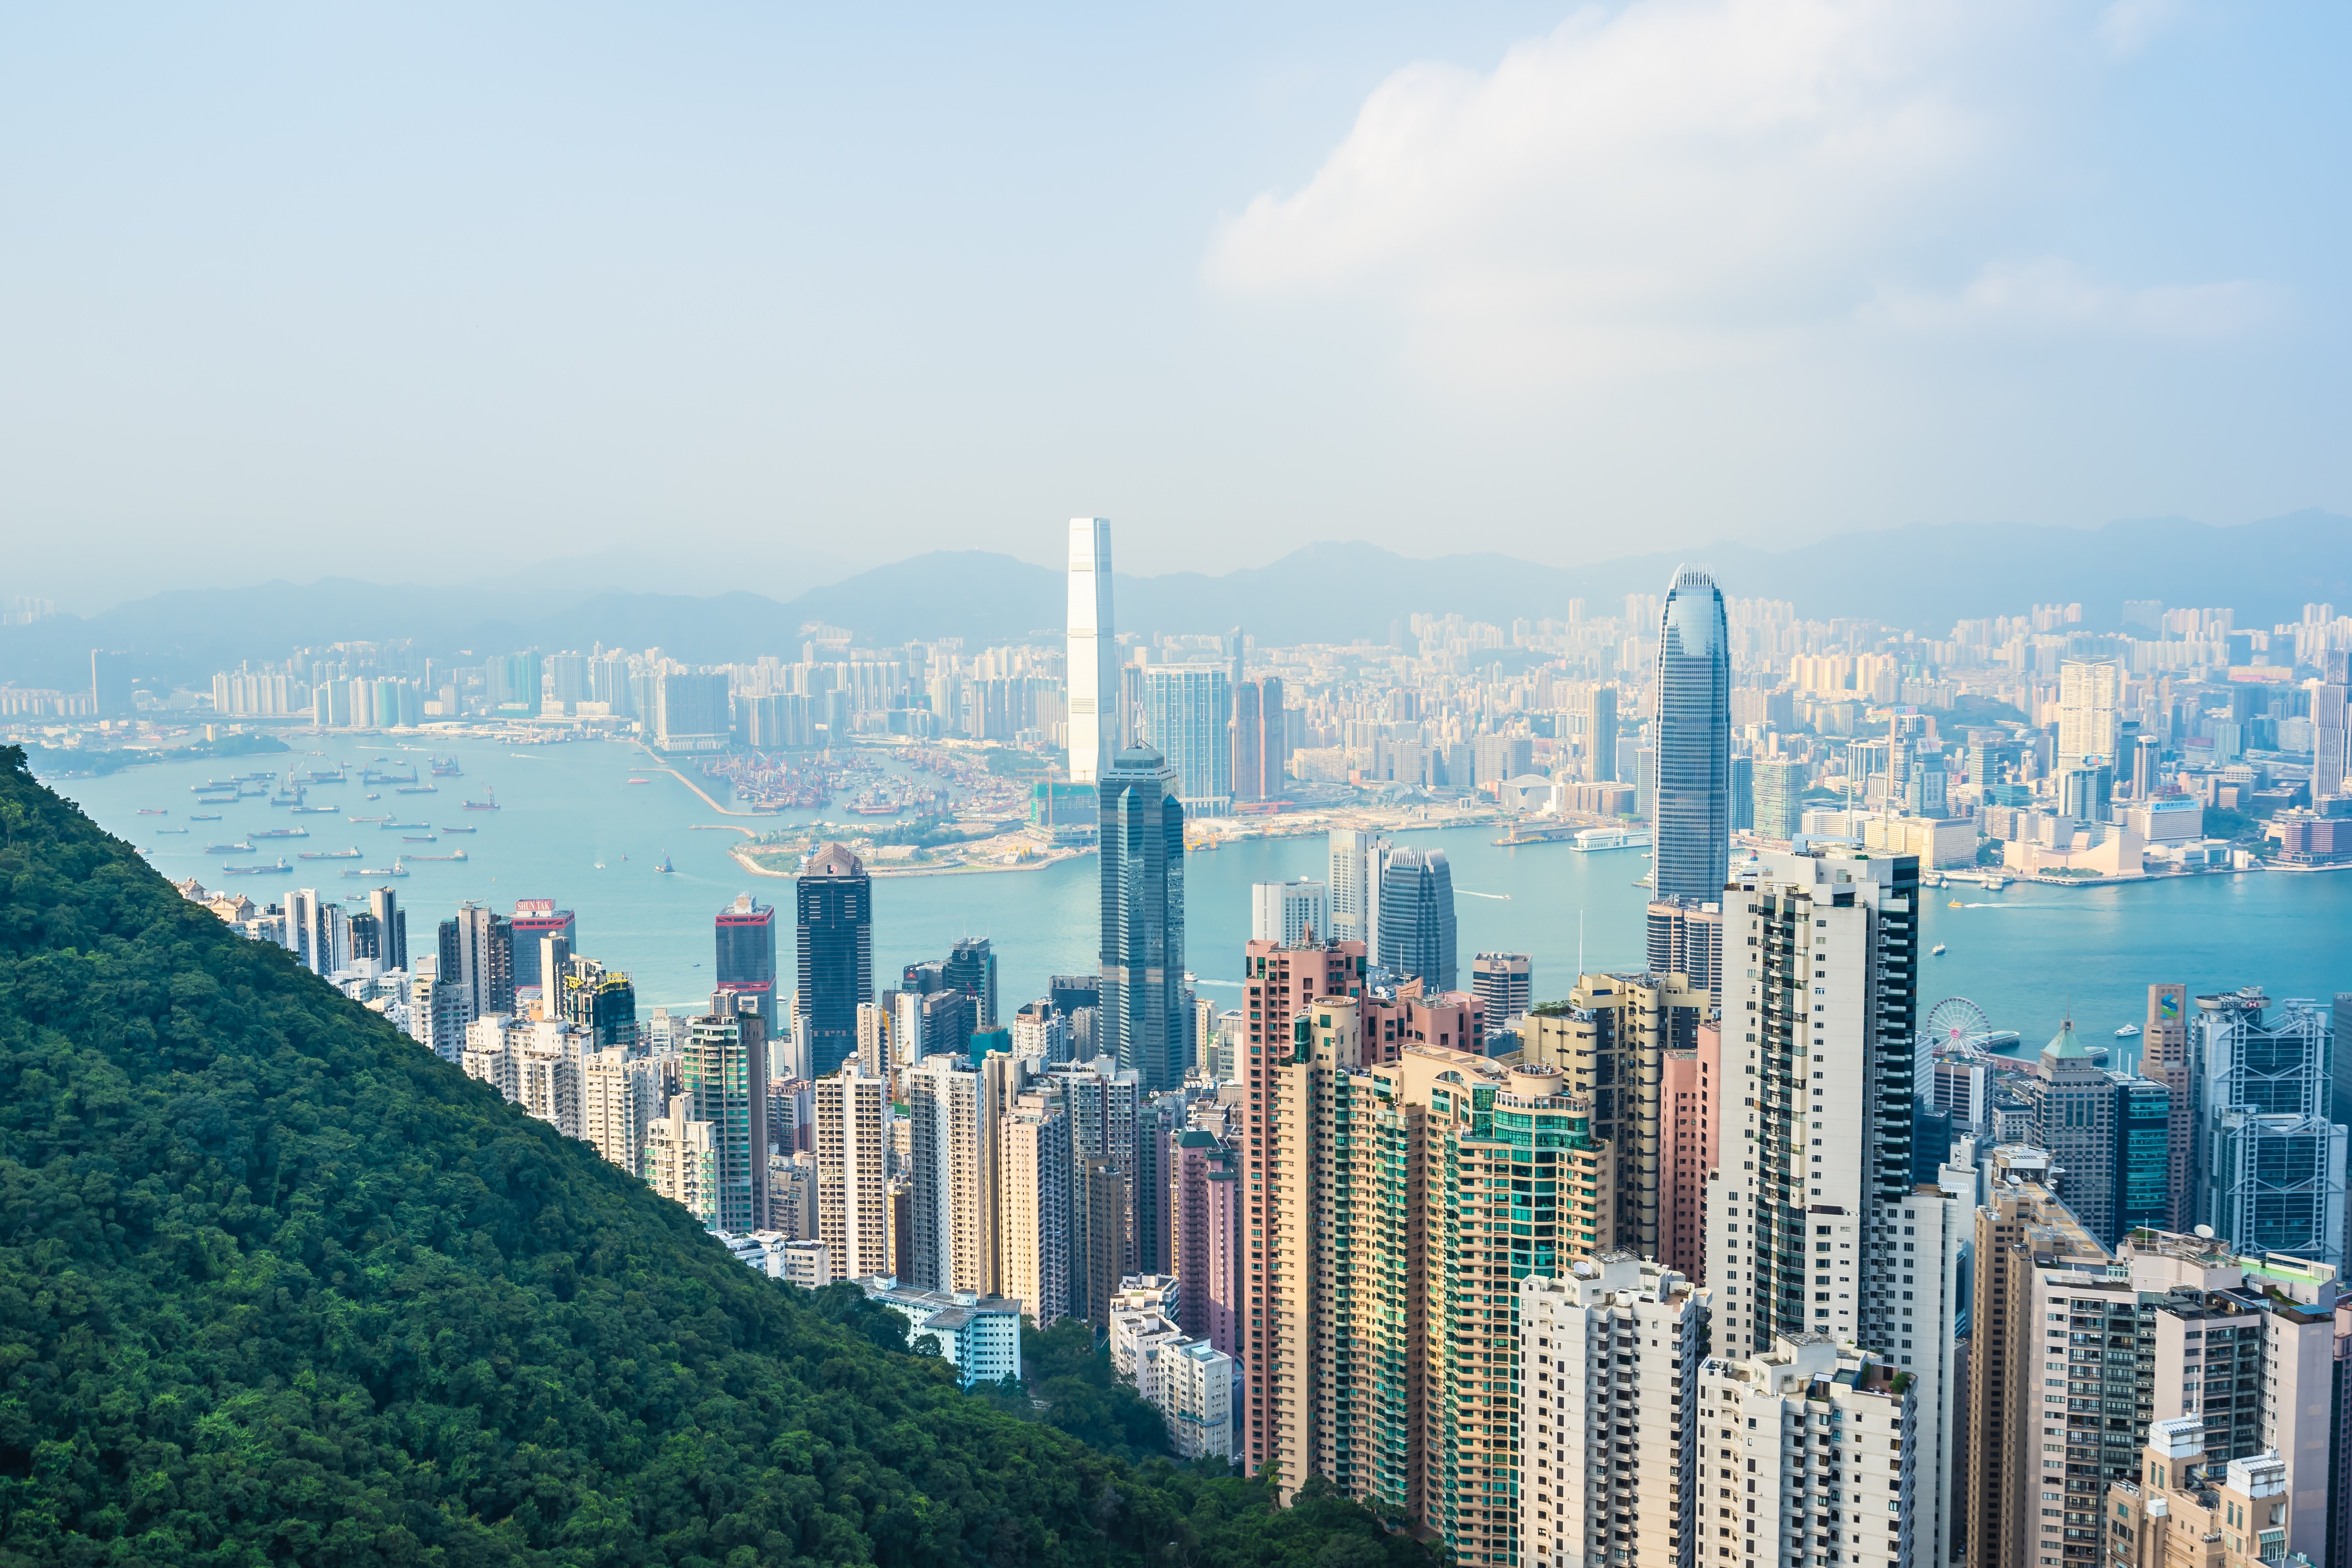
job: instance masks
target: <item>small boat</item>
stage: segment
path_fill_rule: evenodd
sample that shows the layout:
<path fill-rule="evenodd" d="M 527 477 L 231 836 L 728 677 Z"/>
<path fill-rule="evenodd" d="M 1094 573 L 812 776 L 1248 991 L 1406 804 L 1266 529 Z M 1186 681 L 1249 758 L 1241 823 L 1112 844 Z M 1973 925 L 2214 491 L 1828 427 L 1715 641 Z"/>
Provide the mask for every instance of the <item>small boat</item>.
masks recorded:
<path fill-rule="evenodd" d="M 1942 956 L 1947 951 L 1947 944 L 1937 943 L 1931 950 L 1931 956 Z"/>
<path fill-rule="evenodd" d="M 274 864 L 235 866 L 224 865 L 220 869 L 222 875 L 259 875 L 289 872 L 292 868 L 282 857 Z"/>
<path fill-rule="evenodd" d="M 168 808 L 139 808 L 137 815 L 143 816 L 163 816 L 169 815 Z"/>
<path fill-rule="evenodd" d="M 478 832 L 478 827 L 470 826 L 443 826 L 438 830 L 443 834 L 459 834 L 473 835 Z"/>
<path fill-rule="evenodd" d="M 2114 1030 L 2114 1037 L 2119 1038 L 2130 1038 L 2137 1037 L 2143 1032 L 2137 1025 L 2127 1024 Z"/>
<path fill-rule="evenodd" d="M 355 846 L 340 851 L 300 852 L 296 858 L 303 860 L 361 858 L 362 851 Z"/>
<path fill-rule="evenodd" d="M 216 822 L 223 819 L 218 814 L 192 816 L 188 820 L 192 822 Z"/>
<path fill-rule="evenodd" d="M 667 874 L 675 872 L 675 868 L 666 850 L 660 860 L 654 868 L 656 872 Z"/>
<path fill-rule="evenodd" d="M 207 854 L 253 853 L 252 843 L 241 841 L 207 846 L 204 852 Z"/>
<path fill-rule="evenodd" d="M 631 777 L 625 781 L 627 785 L 640 785 L 651 784 L 651 779 L 640 777 Z"/>
<path fill-rule="evenodd" d="M 1964 906 L 1961 900 L 1948 900 L 1948 907 L 1957 909 L 1963 908 Z"/>
<path fill-rule="evenodd" d="M 380 800 L 381 796 L 381 792 L 369 792 L 364 795 L 364 799 L 368 801 L 373 801 Z"/>

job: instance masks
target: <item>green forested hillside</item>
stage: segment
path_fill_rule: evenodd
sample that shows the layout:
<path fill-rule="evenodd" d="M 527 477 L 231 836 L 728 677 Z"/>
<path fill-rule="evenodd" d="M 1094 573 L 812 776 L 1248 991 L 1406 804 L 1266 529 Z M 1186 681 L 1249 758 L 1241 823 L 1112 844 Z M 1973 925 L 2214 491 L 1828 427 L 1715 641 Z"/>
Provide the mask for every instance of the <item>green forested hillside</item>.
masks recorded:
<path fill-rule="evenodd" d="M 438 1061 L 270 948 L 241 940 L 28 776 L 16 751 L 0 752 L 0 1564 L 100 1563 L 968 1563 L 1411 1564 L 1427 1556 L 1351 1506 L 1325 1498 L 1275 1513 L 1259 1485 L 1113 1458 L 992 1398 L 962 1395 L 943 1363 L 892 1352 L 898 1322 L 842 1288 L 815 1298 L 754 1276 L 652 1192 Z"/>

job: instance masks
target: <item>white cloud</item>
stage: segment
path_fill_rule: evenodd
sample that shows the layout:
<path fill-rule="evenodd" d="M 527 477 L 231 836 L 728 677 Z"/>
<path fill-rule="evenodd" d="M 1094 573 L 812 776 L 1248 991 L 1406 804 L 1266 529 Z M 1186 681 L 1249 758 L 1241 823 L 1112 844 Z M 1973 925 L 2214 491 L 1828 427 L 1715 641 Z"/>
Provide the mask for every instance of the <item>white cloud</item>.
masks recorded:
<path fill-rule="evenodd" d="M 1582 10 L 1549 36 L 1514 47 L 1491 73 L 1426 63 L 1398 70 L 1370 96 L 1350 132 L 1296 194 L 1262 194 L 1214 234 L 1203 268 L 1212 285 L 1238 298 L 1336 298 L 1396 316 L 1419 362 L 1470 381 L 1572 381 L 1775 359 L 1819 334 L 1979 325 L 2200 337 L 2242 330 L 2263 316 L 2256 286 L 2238 283 L 2126 290 L 2097 283 L 2063 261 L 1992 268 L 1979 236 L 2009 224 L 2043 191 L 2045 101 L 2064 100 L 2098 66 L 2084 12 L 2017 0 L 1637 0 L 1620 8 Z M 2138 38 L 2158 20 L 2109 8 L 2099 27 Z M 1921 279 L 1978 279 L 1943 300 Z"/>
<path fill-rule="evenodd" d="M 2183 16 L 2184 6 L 2177 0 L 2112 0 L 2101 13 L 2096 30 L 2100 40 L 2114 56 L 2122 57 L 2136 54 Z"/>
<path fill-rule="evenodd" d="M 2124 289 L 2101 282 L 2067 260 L 2051 258 L 2029 261 L 1990 264 L 1964 289 L 1949 296 L 1887 291 L 1864 310 L 1863 319 L 1911 331 L 2009 330 L 2047 334 L 2089 333 L 2190 341 L 2215 341 L 2234 338 L 2270 324 L 2283 307 L 2276 289 L 2247 279 L 2200 285 Z"/>

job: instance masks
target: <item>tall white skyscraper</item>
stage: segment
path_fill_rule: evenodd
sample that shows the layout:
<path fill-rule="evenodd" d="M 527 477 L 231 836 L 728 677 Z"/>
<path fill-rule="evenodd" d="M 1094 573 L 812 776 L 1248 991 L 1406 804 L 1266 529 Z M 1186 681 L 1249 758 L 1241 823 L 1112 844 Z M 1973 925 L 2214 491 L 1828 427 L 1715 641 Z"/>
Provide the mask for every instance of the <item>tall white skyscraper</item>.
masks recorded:
<path fill-rule="evenodd" d="M 2065 658 L 2060 663 L 2060 705 L 2055 771 L 2062 775 L 2091 757 L 2112 764 L 2116 763 L 2122 679 L 2118 665 L 2113 659 Z"/>
<path fill-rule="evenodd" d="M 1366 942 L 1368 951 L 1377 954 L 1379 894 L 1390 851 L 1389 841 L 1380 836 L 1360 830 L 1339 829 L 1330 832 L 1328 843 L 1328 882 L 1332 939 Z"/>
<path fill-rule="evenodd" d="M 1081 518 L 1070 522 L 1069 582 L 1066 674 L 1068 763 L 1071 782 L 1096 784 L 1109 769 L 1112 757 L 1124 744 L 1124 717 L 1113 616 L 1110 525 L 1108 520 Z"/>
<path fill-rule="evenodd" d="M 1252 941 L 1278 941 L 1283 946 L 1299 946 L 1311 940 L 1319 942 L 1333 939 L 1329 892 L 1326 883 L 1307 879 L 1292 881 L 1253 884 Z"/>

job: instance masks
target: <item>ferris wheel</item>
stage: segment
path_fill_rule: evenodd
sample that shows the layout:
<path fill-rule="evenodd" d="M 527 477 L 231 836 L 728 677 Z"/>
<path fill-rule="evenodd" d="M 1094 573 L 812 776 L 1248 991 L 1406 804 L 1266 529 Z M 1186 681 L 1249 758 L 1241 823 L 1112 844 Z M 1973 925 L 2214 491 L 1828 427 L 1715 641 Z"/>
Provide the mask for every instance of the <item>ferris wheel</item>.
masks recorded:
<path fill-rule="evenodd" d="M 1981 1008 L 1966 997 L 1949 997 L 1937 1003 L 1928 1012 L 1921 1024 L 1918 1039 L 1922 1048 L 1968 1055 L 1982 1054 L 1978 1042 L 1993 1032 L 1990 1021 Z"/>

